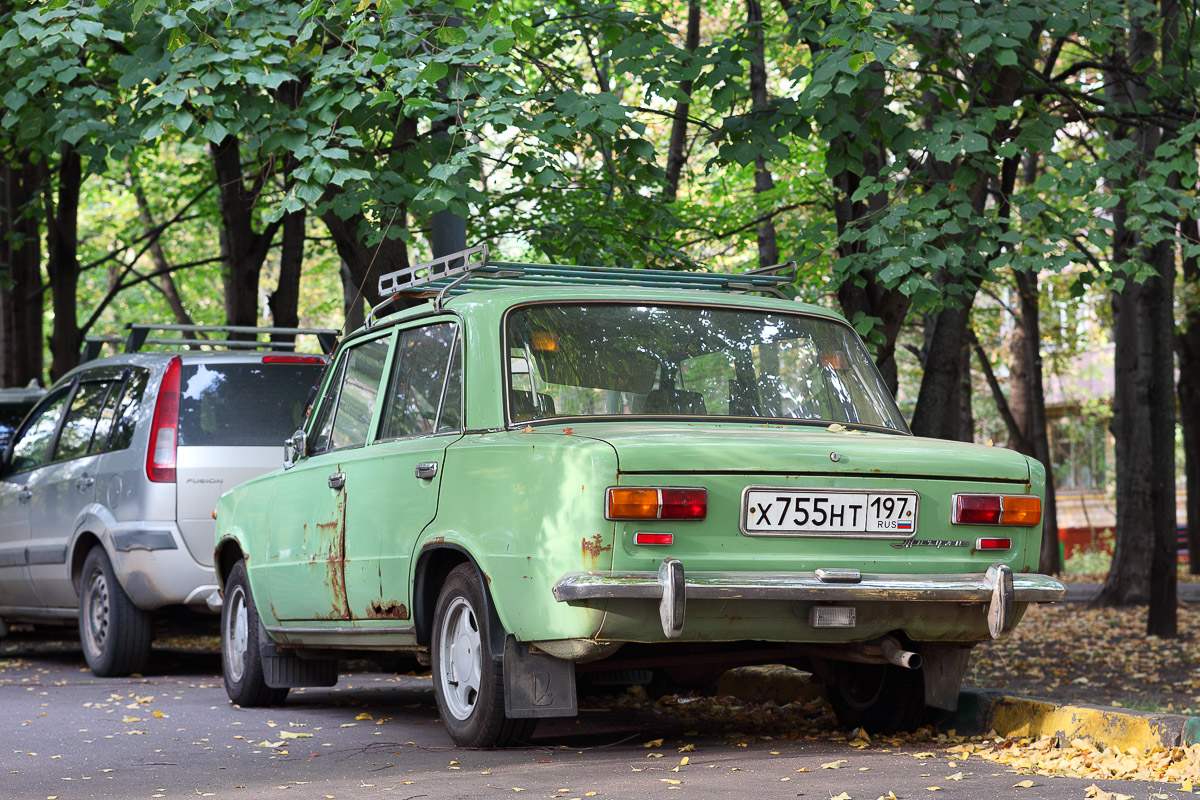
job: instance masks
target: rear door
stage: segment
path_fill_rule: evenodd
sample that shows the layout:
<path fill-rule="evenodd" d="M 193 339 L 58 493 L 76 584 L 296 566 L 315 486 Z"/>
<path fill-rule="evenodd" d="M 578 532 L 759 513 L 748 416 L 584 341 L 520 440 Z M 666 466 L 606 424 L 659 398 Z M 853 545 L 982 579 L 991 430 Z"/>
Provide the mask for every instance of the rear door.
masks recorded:
<path fill-rule="evenodd" d="M 410 573 L 415 540 L 437 512 L 442 463 L 447 446 L 461 435 L 461 363 L 457 324 L 445 321 L 403 330 L 399 335 L 376 442 L 341 467 L 346 476 L 345 586 L 351 618 L 410 621 L 412 603 Z"/>
<path fill-rule="evenodd" d="M 302 425 L 307 402 L 324 369 L 324 359 L 318 356 L 268 355 L 242 361 L 184 359 L 181 374 L 177 449 L 176 453 L 177 523 L 193 559 L 207 567 L 213 566 L 214 510 L 222 493 L 251 478 L 281 466 L 284 440 Z"/>

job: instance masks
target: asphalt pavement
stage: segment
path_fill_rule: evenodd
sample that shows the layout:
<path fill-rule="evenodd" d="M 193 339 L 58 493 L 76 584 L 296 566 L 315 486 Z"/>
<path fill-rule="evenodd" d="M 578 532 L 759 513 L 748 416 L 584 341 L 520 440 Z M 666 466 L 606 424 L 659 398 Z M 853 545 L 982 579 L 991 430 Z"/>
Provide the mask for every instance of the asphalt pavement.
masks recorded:
<path fill-rule="evenodd" d="M 1070 603 L 1077 602 L 1082 603 L 1091 601 L 1099 592 L 1102 584 L 1098 583 L 1073 583 L 1059 577 L 1067 587 L 1067 594 L 1064 601 Z M 1200 602 L 1200 583 L 1190 582 L 1178 582 L 1177 587 L 1177 595 L 1180 602 Z"/>

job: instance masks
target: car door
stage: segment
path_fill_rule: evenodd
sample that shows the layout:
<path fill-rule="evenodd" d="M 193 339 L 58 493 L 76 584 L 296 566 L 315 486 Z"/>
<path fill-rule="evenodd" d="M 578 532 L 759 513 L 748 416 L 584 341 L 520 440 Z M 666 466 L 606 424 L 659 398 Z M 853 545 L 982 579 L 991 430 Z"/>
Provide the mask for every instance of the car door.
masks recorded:
<path fill-rule="evenodd" d="M 36 485 L 35 479 L 40 468 L 49 460 L 62 417 L 73 386 L 67 385 L 49 393 L 33 412 L 13 442 L 0 477 L 0 607 L 37 607 L 38 601 L 30 577 L 28 552 L 30 541 L 30 508 Z"/>
<path fill-rule="evenodd" d="M 112 426 L 115 406 L 124 377 L 122 372 L 109 368 L 82 373 L 77 380 L 47 464 L 39 468 L 34 476 L 30 504 L 30 536 L 28 550 L 31 582 L 42 607 L 68 609 L 77 607 L 77 595 L 67 563 L 68 547 L 83 515 L 96 497 L 97 469 Z"/>
<path fill-rule="evenodd" d="M 402 621 L 410 621 L 412 604 L 410 573 L 415 540 L 437 512 L 442 463 L 447 446 L 461 435 L 461 362 L 457 324 L 446 320 L 400 331 L 382 412 L 378 439 L 359 456 L 341 466 L 346 475 L 345 583 L 351 618 Z"/>
<path fill-rule="evenodd" d="M 281 620 L 346 620 L 351 616 L 346 594 L 344 563 L 347 510 L 347 468 L 362 456 L 377 424 L 379 395 L 394 335 L 390 334 L 350 344 L 342 351 L 312 419 L 306 453 L 292 468 L 277 478 L 269 525 L 267 557 L 261 571 L 275 616 Z"/>

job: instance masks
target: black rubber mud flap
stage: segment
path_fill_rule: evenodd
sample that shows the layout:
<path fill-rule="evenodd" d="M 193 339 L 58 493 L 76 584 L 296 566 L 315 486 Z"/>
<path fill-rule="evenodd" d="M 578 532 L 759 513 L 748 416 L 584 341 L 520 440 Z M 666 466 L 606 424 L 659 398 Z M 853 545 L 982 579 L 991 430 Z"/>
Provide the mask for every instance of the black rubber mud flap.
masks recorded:
<path fill-rule="evenodd" d="M 528 645 L 520 643 L 510 634 L 505 639 L 503 668 L 505 687 L 505 715 L 512 719 L 576 716 L 578 712 L 575 679 L 574 661 L 557 658 L 535 650 Z"/>
<path fill-rule="evenodd" d="M 260 653 L 262 664 L 264 681 L 270 688 L 326 687 L 335 685 L 338 681 L 337 659 L 303 659 L 294 655 L 280 653 L 260 625 Z"/>

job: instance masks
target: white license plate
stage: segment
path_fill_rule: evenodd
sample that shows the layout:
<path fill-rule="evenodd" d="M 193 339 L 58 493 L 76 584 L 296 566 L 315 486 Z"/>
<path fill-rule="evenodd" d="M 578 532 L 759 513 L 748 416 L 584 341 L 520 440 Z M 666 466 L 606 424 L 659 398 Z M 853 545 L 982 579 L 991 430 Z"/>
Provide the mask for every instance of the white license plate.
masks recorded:
<path fill-rule="evenodd" d="M 907 538 L 916 533 L 919 500 L 916 492 L 905 491 L 799 490 L 764 487 L 750 487 L 743 493 L 741 531 L 747 535 L 849 535 Z"/>

